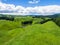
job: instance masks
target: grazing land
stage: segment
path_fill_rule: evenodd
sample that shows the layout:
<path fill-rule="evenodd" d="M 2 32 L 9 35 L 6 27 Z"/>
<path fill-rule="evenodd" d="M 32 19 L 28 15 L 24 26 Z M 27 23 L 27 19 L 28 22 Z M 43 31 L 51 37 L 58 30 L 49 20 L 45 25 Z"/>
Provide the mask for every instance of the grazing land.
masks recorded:
<path fill-rule="evenodd" d="M 29 15 L 25 16 L 18 16 L 14 15 L 16 16 L 10 15 L 1 15 L 0 13 L 0 45 L 60 45 L 60 15 L 58 14 L 47 16 L 33 16 Z"/>

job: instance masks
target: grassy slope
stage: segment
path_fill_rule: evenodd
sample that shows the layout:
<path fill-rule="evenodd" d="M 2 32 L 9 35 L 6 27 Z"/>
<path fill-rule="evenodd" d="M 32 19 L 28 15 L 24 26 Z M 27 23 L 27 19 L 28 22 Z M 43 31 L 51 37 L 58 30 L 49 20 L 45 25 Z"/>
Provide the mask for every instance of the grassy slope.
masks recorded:
<path fill-rule="evenodd" d="M 24 28 L 18 28 L 8 31 L 9 32 L 5 31 L 8 33 L 3 33 L 6 35 L 1 36 L 0 39 L 0 45 L 60 45 L 60 28 L 55 24 L 53 23 L 55 22 L 50 22 L 52 21 L 48 22 L 44 24 L 34 24 L 30 26 L 30 25 Z M 3 32 L 3 31 L 2 30 L 2 32 Z"/>

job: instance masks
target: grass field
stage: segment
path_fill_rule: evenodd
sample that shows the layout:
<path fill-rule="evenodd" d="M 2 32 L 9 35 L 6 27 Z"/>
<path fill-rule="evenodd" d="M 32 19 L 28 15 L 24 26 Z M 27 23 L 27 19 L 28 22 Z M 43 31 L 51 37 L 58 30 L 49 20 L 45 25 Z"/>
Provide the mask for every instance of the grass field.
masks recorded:
<path fill-rule="evenodd" d="M 21 23 L 14 21 L 12 21 L 0 20 L 0 45 L 60 45 L 60 27 L 55 24 L 54 22 L 50 21 L 47 22 L 43 24 L 36 24 L 28 25 L 22 28 L 19 27 L 21 27 Z"/>

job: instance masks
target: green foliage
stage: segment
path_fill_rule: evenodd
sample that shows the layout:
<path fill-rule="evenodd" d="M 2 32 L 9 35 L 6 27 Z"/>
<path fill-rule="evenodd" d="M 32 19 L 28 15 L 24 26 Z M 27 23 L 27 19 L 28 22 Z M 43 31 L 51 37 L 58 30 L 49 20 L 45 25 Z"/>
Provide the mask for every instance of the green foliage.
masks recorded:
<path fill-rule="evenodd" d="M 54 18 L 53 20 L 59 27 L 60 25 L 60 17 L 56 17 L 58 18 Z"/>

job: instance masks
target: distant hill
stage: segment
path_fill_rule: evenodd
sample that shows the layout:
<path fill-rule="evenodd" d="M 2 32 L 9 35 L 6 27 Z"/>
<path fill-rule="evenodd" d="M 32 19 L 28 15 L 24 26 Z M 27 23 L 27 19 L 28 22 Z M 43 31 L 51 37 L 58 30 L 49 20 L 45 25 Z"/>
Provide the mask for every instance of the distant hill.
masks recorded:
<path fill-rule="evenodd" d="M 18 17 L 22 17 L 25 16 L 23 17 L 27 16 L 36 17 L 34 18 L 46 17 L 53 18 L 60 17 L 60 13 L 56 13 L 58 14 L 48 15 L 12 15 L 0 14 L 0 18 L 2 16 L 7 16 Z"/>

